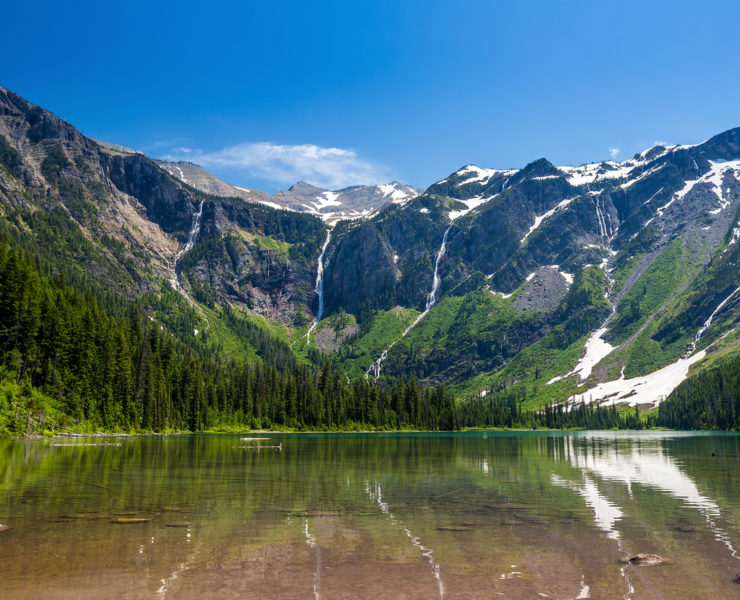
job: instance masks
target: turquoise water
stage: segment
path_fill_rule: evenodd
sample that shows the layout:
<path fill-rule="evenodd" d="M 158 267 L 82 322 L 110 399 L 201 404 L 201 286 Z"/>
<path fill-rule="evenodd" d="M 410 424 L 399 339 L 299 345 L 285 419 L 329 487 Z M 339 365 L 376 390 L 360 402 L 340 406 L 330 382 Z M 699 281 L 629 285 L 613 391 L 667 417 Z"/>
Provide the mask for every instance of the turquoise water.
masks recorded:
<path fill-rule="evenodd" d="M 737 434 L 480 432 L 457 434 L 279 435 L 253 434 L 271 439 L 242 441 L 239 435 L 164 436 L 67 440 L 0 440 L 0 524 L 11 527 L 0 533 L 1 594 L 2 598 L 374 598 L 629 598 L 740 598 L 740 585 L 731 582 L 740 569 L 740 438 Z M 657 567 L 637 567 L 621 561 L 639 552 L 660 554 L 669 561 Z M 253 445 L 279 445 L 283 447 L 256 449 Z"/>

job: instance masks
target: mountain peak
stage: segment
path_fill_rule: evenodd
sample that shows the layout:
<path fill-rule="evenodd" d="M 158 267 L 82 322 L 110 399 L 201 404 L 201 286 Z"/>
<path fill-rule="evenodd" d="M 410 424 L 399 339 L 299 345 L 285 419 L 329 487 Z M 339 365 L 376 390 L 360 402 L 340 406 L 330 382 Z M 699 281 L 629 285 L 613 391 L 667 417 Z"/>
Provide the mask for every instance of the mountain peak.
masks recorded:
<path fill-rule="evenodd" d="M 288 189 L 289 192 L 304 194 L 309 193 L 319 193 L 327 190 L 322 189 L 309 183 L 304 181 L 299 181 Z"/>

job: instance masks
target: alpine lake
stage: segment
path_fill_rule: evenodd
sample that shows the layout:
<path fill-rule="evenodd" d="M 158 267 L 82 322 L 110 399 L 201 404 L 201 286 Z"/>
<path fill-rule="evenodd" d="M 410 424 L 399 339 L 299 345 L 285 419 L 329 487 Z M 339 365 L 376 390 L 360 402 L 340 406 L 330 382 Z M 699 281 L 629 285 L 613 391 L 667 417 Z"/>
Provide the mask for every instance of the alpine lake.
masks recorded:
<path fill-rule="evenodd" d="M 740 435 L 731 433 L 611 432 L 473 432 L 442 434 L 244 434 L 71 438 L 48 440 L 0 440 L 0 525 L 0 598 L 305 599 L 365 598 L 370 599 L 711 599 L 740 598 L 740 584 L 733 581 L 740 570 Z M 637 553 L 658 554 L 665 562 L 648 567 L 626 561 Z"/>

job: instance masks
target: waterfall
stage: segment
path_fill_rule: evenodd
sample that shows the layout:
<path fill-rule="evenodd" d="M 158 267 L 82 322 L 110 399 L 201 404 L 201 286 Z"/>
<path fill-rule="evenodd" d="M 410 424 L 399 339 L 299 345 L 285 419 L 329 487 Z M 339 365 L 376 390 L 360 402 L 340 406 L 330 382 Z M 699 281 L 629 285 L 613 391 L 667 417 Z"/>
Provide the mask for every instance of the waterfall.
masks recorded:
<path fill-rule="evenodd" d="M 606 224 L 601 208 L 599 204 L 599 197 L 595 197 L 595 203 L 597 219 L 599 227 L 600 236 L 602 239 L 608 237 L 607 229 Z"/>
<path fill-rule="evenodd" d="M 175 266 L 177 265 L 177 261 L 187 252 L 192 249 L 196 242 L 199 234 L 204 203 L 202 200 L 200 203 L 198 212 L 193 215 L 191 227 L 188 234 L 188 239 L 186 244 L 183 249 L 178 252 L 175 259 Z"/>
<path fill-rule="evenodd" d="M 693 341 L 689 344 L 689 348 L 684 357 L 685 359 L 690 357 L 695 351 L 698 344 L 703 334 L 711 325 L 714 318 L 719 311 L 723 309 L 728 302 L 740 291 L 740 287 L 738 287 L 729 294 L 716 308 L 705 322 L 703 326 L 698 330 Z"/>
<path fill-rule="evenodd" d="M 323 244 L 321 252 L 318 258 L 317 275 L 315 285 L 315 292 L 317 293 L 319 302 L 316 316 L 306 335 L 306 343 L 310 343 L 310 334 L 315 329 L 322 317 L 324 309 L 323 280 L 324 266 L 324 256 L 331 239 L 331 230 L 329 230 Z"/>
<path fill-rule="evenodd" d="M 188 233 L 188 239 L 184 247 L 176 254 L 174 264 L 174 273 L 175 277 L 171 281 L 175 289 L 180 292 L 190 305 L 199 312 L 206 322 L 206 326 L 204 333 L 208 331 L 210 327 L 210 322 L 207 316 L 203 310 L 190 296 L 181 286 L 178 268 L 178 263 L 180 259 L 184 254 L 192 249 L 196 243 L 200 232 L 204 201 L 201 200 L 198 211 L 193 215 L 190 229 Z M 197 335 L 197 329 L 194 334 Z"/>
<path fill-rule="evenodd" d="M 436 258 L 433 279 L 432 289 L 427 298 L 424 314 L 430 310 L 433 307 L 437 300 L 437 294 L 439 291 L 441 284 L 441 280 L 438 273 L 440 262 L 446 251 L 447 238 L 452 225 L 449 225 L 444 234 L 442 242 Z"/>
<path fill-rule="evenodd" d="M 426 315 L 436 303 L 438 299 L 437 296 L 441 287 L 441 279 L 439 275 L 439 265 L 446 252 L 446 248 L 449 231 L 452 227 L 452 222 L 444 232 L 442 243 L 438 251 L 435 262 L 433 277 L 432 288 L 427 297 L 425 308 L 404 331 L 400 337 L 395 340 L 383 351 L 381 355 L 368 369 L 365 374 L 366 378 L 372 374 L 376 381 L 380 376 L 382 363 L 387 357 L 389 351 L 398 341 L 406 336 Z"/>

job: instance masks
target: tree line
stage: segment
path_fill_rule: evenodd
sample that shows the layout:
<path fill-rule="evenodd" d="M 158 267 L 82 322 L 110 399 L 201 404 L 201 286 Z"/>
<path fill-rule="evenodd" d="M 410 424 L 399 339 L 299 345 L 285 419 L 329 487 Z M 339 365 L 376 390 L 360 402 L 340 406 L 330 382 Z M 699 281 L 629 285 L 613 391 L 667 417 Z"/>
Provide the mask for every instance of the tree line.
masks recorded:
<path fill-rule="evenodd" d="M 529 429 L 544 428 L 557 429 L 582 428 L 595 430 L 616 429 L 629 429 L 636 430 L 653 427 L 656 423 L 655 416 L 649 415 L 644 420 L 636 407 L 631 411 L 618 411 L 616 406 L 596 406 L 582 402 L 572 406 L 547 404 L 543 408 L 535 410 L 522 410 L 522 403 L 525 398 L 522 389 L 491 392 L 481 398 L 473 398 L 462 403 L 460 407 L 460 422 L 463 427 L 480 427 L 525 428 Z"/>
<path fill-rule="evenodd" d="M 329 362 L 315 370 L 286 359 L 279 345 L 271 346 L 266 339 L 259 343 L 266 350 L 264 359 L 247 363 L 227 362 L 208 350 L 197 352 L 149 317 L 141 308 L 131 303 L 124 311 L 116 302 L 109 312 L 106 297 L 91 290 L 81 292 L 68 285 L 63 278 L 43 276 L 26 253 L 21 250 L 0 244 L 0 382 L 11 381 L 25 389 L 34 388 L 58 403 L 64 413 L 77 424 L 90 429 L 163 431 L 172 429 L 196 431 L 221 427 L 289 427 L 299 429 L 397 429 L 450 430 L 459 428 L 458 411 L 453 397 L 444 387 L 426 388 L 413 380 L 398 380 L 393 387 L 375 385 L 362 378 L 351 382 Z M 28 406 L 37 411 L 44 407 Z"/>
<path fill-rule="evenodd" d="M 657 422 L 659 426 L 680 429 L 740 429 L 740 354 L 722 361 L 715 367 L 693 376 L 680 384 L 659 407 Z"/>

